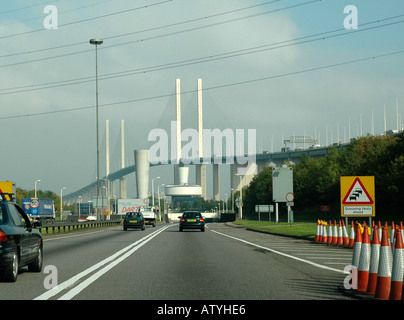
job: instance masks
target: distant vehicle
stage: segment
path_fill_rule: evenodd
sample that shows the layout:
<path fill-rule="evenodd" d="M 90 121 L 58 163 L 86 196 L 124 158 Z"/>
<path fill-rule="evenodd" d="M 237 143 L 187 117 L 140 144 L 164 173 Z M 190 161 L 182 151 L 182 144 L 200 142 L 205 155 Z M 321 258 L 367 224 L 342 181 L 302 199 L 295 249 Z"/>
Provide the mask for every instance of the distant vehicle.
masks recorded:
<path fill-rule="evenodd" d="M 78 222 L 85 222 L 92 221 L 96 221 L 97 219 L 95 215 L 89 215 L 85 218 L 78 218 Z"/>
<path fill-rule="evenodd" d="M 156 225 L 156 214 L 153 208 L 151 207 L 140 207 L 138 211 L 142 213 L 145 220 L 145 224 L 148 225 L 152 225 L 154 228 Z"/>
<path fill-rule="evenodd" d="M 0 277 L 3 281 L 14 282 L 17 280 L 19 267 L 28 266 L 28 270 L 34 272 L 41 272 L 43 260 L 43 242 L 41 233 L 35 227 L 39 225 L 38 221 L 31 223 L 29 218 L 22 208 L 12 201 L 7 200 L 2 192 L 0 195 Z"/>
<path fill-rule="evenodd" d="M 22 199 L 22 208 L 24 211 L 31 219 L 39 221 L 48 220 L 55 220 L 55 210 L 54 201 L 49 199 L 29 198 L 31 199 Z"/>
<path fill-rule="evenodd" d="M 145 230 L 145 220 L 141 212 L 129 212 L 127 213 L 126 214 L 123 223 L 123 230 L 125 231 L 129 228 L 140 228 L 141 230 Z"/>
<path fill-rule="evenodd" d="M 183 229 L 200 229 L 203 233 L 205 230 L 205 221 L 201 213 L 197 211 L 185 211 L 181 217 L 180 215 L 179 231 L 183 231 Z"/>

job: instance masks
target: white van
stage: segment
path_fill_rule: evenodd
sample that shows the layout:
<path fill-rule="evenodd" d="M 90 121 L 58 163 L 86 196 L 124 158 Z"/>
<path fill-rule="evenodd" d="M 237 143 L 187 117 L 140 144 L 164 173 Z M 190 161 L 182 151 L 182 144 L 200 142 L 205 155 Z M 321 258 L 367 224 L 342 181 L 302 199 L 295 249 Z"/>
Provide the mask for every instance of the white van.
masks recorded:
<path fill-rule="evenodd" d="M 145 225 L 152 225 L 154 228 L 156 225 L 156 214 L 154 211 L 153 207 L 140 207 L 139 210 L 143 215 L 145 220 Z"/>

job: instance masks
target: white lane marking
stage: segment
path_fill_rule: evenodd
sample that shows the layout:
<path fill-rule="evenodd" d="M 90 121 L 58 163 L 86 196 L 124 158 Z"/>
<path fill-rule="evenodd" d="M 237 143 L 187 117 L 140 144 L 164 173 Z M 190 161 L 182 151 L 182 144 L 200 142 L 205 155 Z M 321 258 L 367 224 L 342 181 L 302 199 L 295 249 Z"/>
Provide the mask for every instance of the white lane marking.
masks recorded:
<path fill-rule="evenodd" d="M 295 260 L 298 261 L 309 264 L 322 269 L 338 272 L 338 273 L 349 274 L 349 272 L 345 272 L 345 271 L 329 267 L 315 263 L 314 262 L 303 259 L 287 254 L 268 248 L 248 241 L 228 235 L 214 230 L 211 230 L 211 231 L 221 235 L 241 242 L 260 248 L 276 254 L 284 256 Z"/>
<path fill-rule="evenodd" d="M 74 284 L 82 278 L 98 269 L 103 266 L 106 265 L 106 266 L 88 279 L 78 286 L 80 288 L 76 290 L 74 288 L 62 297 L 61 298 L 66 299 L 70 299 L 80 292 L 87 286 L 93 282 L 110 269 L 117 264 L 125 259 L 138 249 L 160 233 L 173 225 L 169 225 L 157 230 L 150 234 L 144 237 L 130 245 L 124 248 L 107 258 L 94 265 L 57 286 L 51 289 L 39 296 L 33 299 L 36 300 L 46 300 L 56 295 L 62 291 L 70 286 L 74 286 Z M 117 262 L 109 263 L 116 259 Z M 118 259 L 120 255 L 124 255 L 122 257 Z M 82 284 L 85 283 L 85 286 Z M 108 266 L 113 265 L 110 267 Z"/>

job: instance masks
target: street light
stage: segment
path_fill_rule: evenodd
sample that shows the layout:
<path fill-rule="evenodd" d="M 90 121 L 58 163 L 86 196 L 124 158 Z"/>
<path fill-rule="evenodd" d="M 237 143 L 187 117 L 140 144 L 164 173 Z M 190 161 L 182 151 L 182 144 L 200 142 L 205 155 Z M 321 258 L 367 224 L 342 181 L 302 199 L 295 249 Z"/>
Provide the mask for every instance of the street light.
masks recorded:
<path fill-rule="evenodd" d="M 80 210 L 81 204 L 82 196 L 77 197 L 79 198 L 79 203 L 78 212 L 78 216 L 80 219 Z"/>
<path fill-rule="evenodd" d="M 159 177 L 157 177 L 153 179 L 152 180 L 152 207 L 154 207 L 154 181 L 160 179 L 160 175 Z"/>
<path fill-rule="evenodd" d="M 239 176 L 240 180 L 240 185 L 239 183 L 240 189 L 240 204 L 239 211 L 240 219 L 242 220 L 243 211 L 242 204 L 243 206 L 242 193 L 243 189 L 242 180 L 243 176 L 239 174 L 236 174 L 234 175 Z"/>
<path fill-rule="evenodd" d="M 161 217 L 162 217 L 161 211 L 160 200 L 160 190 L 159 192 L 160 184 L 158 187 L 158 205 L 159 217 L 159 221 L 162 221 Z M 164 184 L 160 185 L 163 186 L 164 186 Z"/>
<path fill-rule="evenodd" d="M 234 213 L 235 212 L 234 209 L 234 190 L 235 189 L 231 188 L 232 200 L 232 212 Z"/>
<path fill-rule="evenodd" d="M 103 42 L 103 40 L 98 38 L 93 38 L 95 39 L 90 39 L 90 44 L 95 45 L 96 73 L 96 129 L 97 151 L 97 196 L 96 205 L 97 219 L 99 219 L 98 212 L 98 201 L 100 188 L 99 187 L 99 176 L 100 178 L 99 169 L 99 126 L 98 122 L 99 118 L 98 111 L 98 45 L 101 45 Z"/>
<path fill-rule="evenodd" d="M 67 188 L 66 187 L 62 187 L 64 188 L 61 188 L 60 193 L 61 193 L 60 202 L 60 217 L 62 220 L 63 205 L 63 190 Z"/>
<path fill-rule="evenodd" d="M 37 183 L 41 181 L 40 179 L 39 179 L 35 181 L 35 199 L 37 199 Z"/>

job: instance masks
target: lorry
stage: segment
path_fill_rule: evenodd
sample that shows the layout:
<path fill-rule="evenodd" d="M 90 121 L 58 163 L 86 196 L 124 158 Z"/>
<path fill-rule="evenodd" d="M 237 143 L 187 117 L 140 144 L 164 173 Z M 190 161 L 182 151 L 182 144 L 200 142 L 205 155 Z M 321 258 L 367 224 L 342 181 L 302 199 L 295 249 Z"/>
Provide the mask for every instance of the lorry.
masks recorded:
<path fill-rule="evenodd" d="M 142 213 L 145 220 L 145 225 L 152 225 L 154 228 L 156 225 L 156 215 L 155 211 L 153 207 L 147 207 L 143 206 L 139 208 L 139 212 L 141 212 Z"/>
<path fill-rule="evenodd" d="M 4 193 L 6 195 L 6 199 L 9 200 L 15 201 L 16 199 L 16 188 L 15 183 L 14 183 L 11 181 L 0 181 L 0 193 Z"/>
<path fill-rule="evenodd" d="M 31 199 L 22 199 L 22 208 L 29 217 L 34 220 L 39 221 L 51 221 L 55 219 L 55 210 L 54 201 L 49 199 L 29 198 Z"/>

